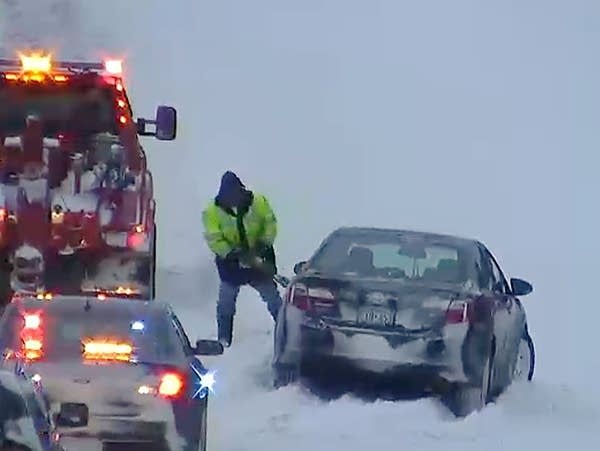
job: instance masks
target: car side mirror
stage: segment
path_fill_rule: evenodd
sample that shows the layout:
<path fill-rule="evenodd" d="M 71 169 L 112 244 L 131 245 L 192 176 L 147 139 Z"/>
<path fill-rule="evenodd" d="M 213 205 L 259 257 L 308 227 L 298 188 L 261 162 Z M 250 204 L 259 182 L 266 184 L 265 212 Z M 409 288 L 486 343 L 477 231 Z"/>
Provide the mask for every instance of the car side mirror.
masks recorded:
<path fill-rule="evenodd" d="M 197 340 L 195 346 L 193 350 L 195 355 L 201 355 L 210 356 L 219 355 L 223 354 L 224 350 L 223 345 L 219 341 L 213 340 Z"/>
<path fill-rule="evenodd" d="M 296 263 L 293 268 L 293 272 L 297 275 L 303 271 L 307 263 L 306 261 L 303 261 Z"/>
<path fill-rule="evenodd" d="M 157 107 L 156 116 L 154 120 L 142 118 L 138 118 L 136 122 L 137 128 L 137 133 L 141 136 L 155 136 L 158 140 L 169 141 L 176 139 L 177 125 L 177 112 L 175 108 L 162 105 Z M 146 130 L 149 123 L 155 125 L 155 130 L 153 131 Z"/>
<path fill-rule="evenodd" d="M 528 282 L 524 280 L 516 278 L 511 278 L 510 282 L 512 294 L 516 296 L 524 296 L 530 294 L 533 290 L 533 286 Z"/>

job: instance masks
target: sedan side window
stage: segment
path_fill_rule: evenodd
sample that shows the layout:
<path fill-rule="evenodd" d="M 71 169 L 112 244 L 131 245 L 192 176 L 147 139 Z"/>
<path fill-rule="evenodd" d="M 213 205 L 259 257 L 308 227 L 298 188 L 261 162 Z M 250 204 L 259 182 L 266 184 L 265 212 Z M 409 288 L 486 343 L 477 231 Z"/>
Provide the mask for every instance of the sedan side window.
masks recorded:
<path fill-rule="evenodd" d="M 482 269 L 482 274 L 485 274 L 485 277 L 479 277 L 484 279 L 485 283 L 481 287 L 497 293 L 506 294 L 510 292 L 508 285 L 499 267 L 494 258 L 485 246 L 480 246 L 480 254 Z"/>
<path fill-rule="evenodd" d="M 479 288 L 483 290 L 487 290 L 491 291 L 493 286 L 493 274 L 491 266 L 489 260 L 486 255 L 483 249 L 479 248 L 479 260 L 477 264 Z"/>
<path fill-rule="evenodd" d="M 491 264 L 493 277 L 493 291 L 496 292 L 505 294 L 504 286 L 501 273 L 499 271 L 493 260 L 490 260 Z"/>
<path fill-rule="evenodd" d="M 187 355 L 193 354 L 192 350 L 193 348 L 185 332 L 181 323 L 175 313 L 171 313 L 171 318 L 177 334 L 180 341 L 184 350 Z"/>
<path fill-rule="evenodd" d="M 504 294 L 511 293 L 507 282 L 503 275 L 501 270 L 500 270 L 499 266 L 491 254 L 488 252 L 491 265 L 495 281 L 494 284 L 494 291 Z"/>

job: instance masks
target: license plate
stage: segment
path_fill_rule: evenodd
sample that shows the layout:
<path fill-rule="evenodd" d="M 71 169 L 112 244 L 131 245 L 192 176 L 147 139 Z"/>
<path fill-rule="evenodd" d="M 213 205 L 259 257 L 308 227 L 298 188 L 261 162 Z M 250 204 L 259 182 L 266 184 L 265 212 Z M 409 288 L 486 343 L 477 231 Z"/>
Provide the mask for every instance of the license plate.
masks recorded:
<path fill-rule="evenodd" d="M 364 308 L 359 311 L 358 319 L 359 323 L 367 325 L 378 326 L 392 326 L 394 323 L 394 312 L 388 309 L 382 308 L 372 308 Z"/>
<path fill-rule="evenodd" d="M 123 232 L 107 232 L 104 236 L 105 241 L 108 246 L 119 247 L 127 247 L 127 233 Z"/>
<path fill-rule="evenodd" d="M 87 405 L 76 403 L 62 403 L 60 409 L 59 415 L 60 421 L 57 423 L 61 426 L 72 427 L 80 427 L 87 426 L 89 418 L 89 411 Z"/>
<path fill-rule="evenodd" d="M 60 441 L 61 445 L 66 449 L 69 450 L 73 449 L 91 451 L 103 451 L 104 448 L 101 440 L 97 438 L 87 437 L 78 437 L 74 436 L 62 435 Z"/>

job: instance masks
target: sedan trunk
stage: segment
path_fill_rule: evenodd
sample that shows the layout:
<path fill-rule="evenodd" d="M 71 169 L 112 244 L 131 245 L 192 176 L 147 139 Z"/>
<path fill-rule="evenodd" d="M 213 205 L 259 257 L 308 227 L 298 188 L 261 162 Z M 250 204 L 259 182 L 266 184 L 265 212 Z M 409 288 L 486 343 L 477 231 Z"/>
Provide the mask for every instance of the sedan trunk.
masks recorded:
<path fill-rule="evenodd" d="M 334 280 L 315 277 L 306 277 L 298 283 L 305 286 L 304 295 L 312 308 L 311 312 L 326 323 L 333 325 L 358 327 L 379 330 L 392 329 L 396 331 L 419 332 L 440 328 L 445 324 L 450 304 L 458 298 L 459 293 L 449 288 L 434 288 L 385 280 L 363 280 L 341 279 Z M 294 296 L 297 303 L 298 296 L 302 296 L 302 289 L 298 295 L 297 290 Z"/>

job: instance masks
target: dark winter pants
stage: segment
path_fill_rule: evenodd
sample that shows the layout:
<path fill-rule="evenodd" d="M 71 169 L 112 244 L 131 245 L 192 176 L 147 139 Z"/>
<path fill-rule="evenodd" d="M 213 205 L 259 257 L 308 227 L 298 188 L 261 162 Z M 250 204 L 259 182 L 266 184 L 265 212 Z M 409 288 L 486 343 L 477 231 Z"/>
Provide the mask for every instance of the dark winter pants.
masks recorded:
<path fill-rule="evenodd" d="M 222 280 L 219 291 L 219 298 L 217 304 L 217 313 L 218 339 L 223 342 L 225 346 L 230 346 L 232 340 L 233 330 L 233 320 L 236 309 L 236 303 L 240 288 L 240 285 L 235 285 Z M 275 281 L 269 280 L 268 281 L 252 282 L 249 284 L 258 291 L 262 299 L 267 305 L 267 307 L 273 319 L 276 320 L 279 309 L 282 303 Z"/>
<path fill-rule="evenodd" d="M 235 315 L 237 298 L 240 290 L 240 286 L 235 285 L 222 281 L 219 290 L 219 296 L 217 306 L 217 315 L 222 318 L 232 317 Z M 274 320 L 276 319 L 282 300 L 275 282 L 271 280 L 257 282 L 251 282 L 250 285 L 257 290 L 263 301 L 267 304 L 267 308 Z"/>

